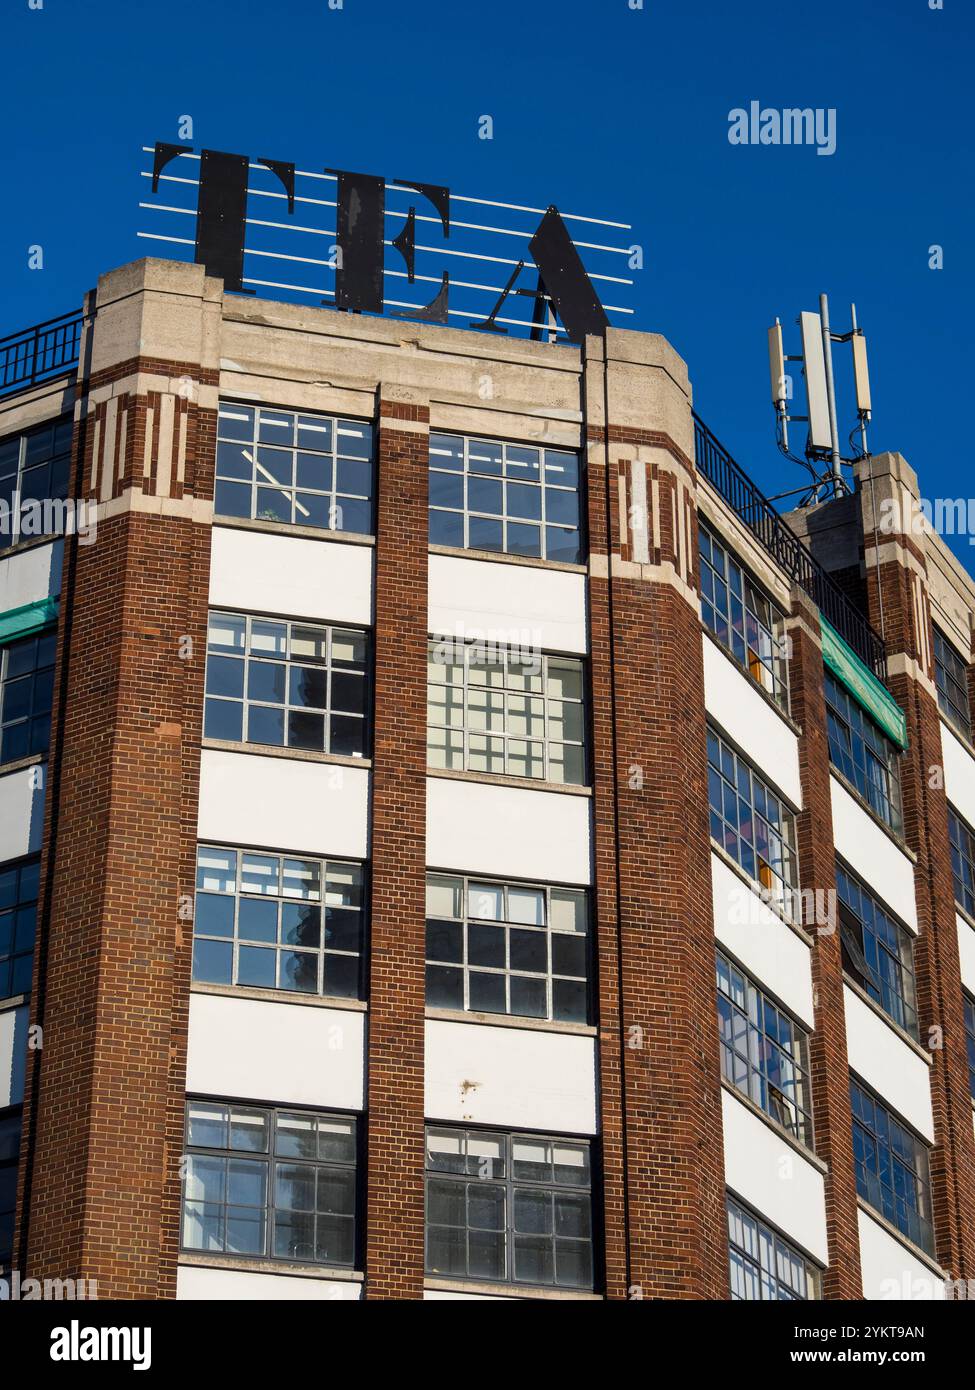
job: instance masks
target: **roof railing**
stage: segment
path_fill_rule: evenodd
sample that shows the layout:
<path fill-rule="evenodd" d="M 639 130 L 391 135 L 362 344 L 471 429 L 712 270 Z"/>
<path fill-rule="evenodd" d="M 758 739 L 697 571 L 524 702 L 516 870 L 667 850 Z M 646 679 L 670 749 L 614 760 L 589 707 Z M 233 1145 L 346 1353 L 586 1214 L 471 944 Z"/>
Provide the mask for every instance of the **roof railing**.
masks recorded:
<path fill-rule="evenodd" d="M 49 320 L 0 339 L 0 396 L 5 396 L 43 382 L 58 375 L 66 373 L 79 359 L 83 320 L 83 311 L 79 310 Z"/>

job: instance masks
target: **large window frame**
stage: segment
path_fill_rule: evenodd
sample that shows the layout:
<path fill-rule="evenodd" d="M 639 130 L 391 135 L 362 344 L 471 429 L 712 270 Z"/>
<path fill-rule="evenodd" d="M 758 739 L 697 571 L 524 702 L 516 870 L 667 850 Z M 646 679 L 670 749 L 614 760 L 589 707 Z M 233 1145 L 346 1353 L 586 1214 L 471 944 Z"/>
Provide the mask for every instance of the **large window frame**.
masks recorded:
<path fill-rule="evenodd" d="M 47 752 L 49 748 L 57 638 L 56 626 L 51 625 L 36 633 L 7 642 L 0 649 L 0 764 Z"/>
<path fill-rule="evenodd" d="M 482 643 L 432 637 L 428 646 L 428 710 L 427 759 L 429 768 L 476 772 L 547 781 L 565 785 L 587 785 L 588 776 L 586 665 L 582 658 L 545 653 L 517 656 L 487 652 Z"/>
<path fill-rule="evenodd" d="M 812 1301 L 821 1298 L 821 1271 L 798 1249 L 735 1197 L 726 1193 L 729 1249 L 729 1269 L 732 1301 Z"/>
<path fill-rule="evenodd" d="M 699 540 L 702 618 L 705 625 L 734 660 L 751 678 L 788 715 L 790 703 L 788 676 L 788 639 L 783 630 L 785 615 L 761 590 L 733 553 L 709 526 L 699 521 Z"/>
<path fill-rule="evenodd" d="M 794 813 L 748 761 L 731 746 L 713 727 L 709 726 L 707 736 L 709 771 L 710 838 L 762 889 L 768 899 L 794 922 L 798 909 L 798 856 Z"/>
<path fill-rule="evenodd" d="M 948 808 L 948 819 L 955 903 L 971 916 L 975 918 L 975 833 L 949 803 Z"/>
<path fill-rule="evenodd" d="M 968 686 L 968 666 L 950 642 L 938 628 L 933 626 L 933 642 L 937 698 L 940 711 L 949 723 L 971 744 L 972 738 L 972 728 Z"/>
<path fill-rule="evenodd" d="M 40 855 L 0 863 L 0 1000 L 29 993 L 31 989 L 38 900 L 40 888 Z"/>
<path fill-rule="evenodd" d="M 371 729 L 371 682 L 372 648 L 370 633 L 354 626 L 259 615 L 215 609 L 209 615 L 205 687 L 204 736 L 218 740 L 361 758 L 369 756 Z"/>
<path fill-rule="evenodd" d="M 427 870 L 426 998 L 428 1007 L 579 1024 L 590 1023 L 591 953 L 588 894 L 584 889 L 493 879 L 489 876 L 458 875 Z"/>
<path fill-rule="evenodd" d="M 919 1035 L 914 957 L 914 938 L 907 928 L 895 919 L 871 891 L 841 861 L 836 862 L 838 911 L 844 972 L 900 1027 L 917 1041 Z"/>
<path fill-rule="evenodd" d="M 367 421 L 222 400 L 219 407 L 214 511 L 216 517 L 267 521 L 285 526 L 303 526 L 326 532 L 365 535 L 374 534 L 375 450 L 373 425 Z"/>
<path fill-rule="evenodd" d="M 934 1255 L 934 1236 L 931 1212 L 929 1150 L 925 1142 L 852 1073 L 850 1078 L 855 1174 L 857 1192 L 870 1208 L 879 1214 L 928 1255 Z"/>
<path fill-rule="evenodd" d="M 192 976 L 194 983 L 219 984 L 229 987 L 268 989 L 287 995 L 362 999 L 367 905 L 365 865 L 361 862 L 273 850 L 255 850 L 206 842 L 198 844 Z"/>
<path fill-rule="evenodd" d="M 717 1004 L 722 1075 L 735 1090 L 746 1096 L 780 1127 L 812 1152 L 814 1148 L 811 1081 L 809 1071 L 809 1034 L 763 988 L 732 959 L 719 949 L 716 953 Z"/>
<path fill-rule="evenodd" d="M 18 1105 L 0 1110 L 0 1270 L 4 1269 L 12 1257 L 13 1249 L 13 1233 L 16 1210 L 16 1194 L 22 1121 L 22 1107 Z"/>
<path fill-rule="evenodd" d="M 967 1052 L 970 1096 L 975 1104 L 975 997 L 966 991 L 963 991 L 963 1015 Z"/>
<path fill-rule="evenodd" d="M 859 796 L 895 835 L 901 836 L 903 827 L 899 763 L 901 752 L 827 668 L 824 678 L 830 759 L 832 764 L 855 789 Z"/>
<path fill-rule="evenodd" d="M 0 554 L 25 540 L 20 529 L 22 514 L 17 503 L 61 501 L 67 498 L 71 480 L 71 448 L 73 420 L 71 415 L 65 415 L 23 432 L 0 438 L 0 497 L 7 503 L 11 527 L 9 534 L 0 533 Z M 27 540 L 43 539 L 53 533 L 32 530 Z"/>
<path fill-rule="evenodd" d="M 585 559 L 582 456 L 576 452 L 434 431 L 429 440 L 429 544 L 483 551 L 581 565 Z"/>
<path fill-rule="evenodd" d="M 187 1097 L 185 1128 L 185 1165 L 181 1202 L 181 1249 L 197 1253 L 268 1260 L 283 1266 L 311 1264 L 345 1268 L 356 1268 L 359 1215 L 359 1135 L 356 1115 L 299 1107 L 254 1105 L 225 1098 Z M 331 1244 L 320 1254 L 319 1233 L 327 1230 L 331 1221 Z M 311 1228 L 313 1241 L 288 1238 Z M 216 1139 L 218 1125 L 223 1127 L 224 1142 L 205 1142 Z M 279 1252 L 284 1243 L 293 1246 L 287 1255 Z M 301 1151 L 312 1145 L 315 1156 Z M 334 1153 L 322 1158 L 330 1145 Z"/>
<path fill-rule="evenodd" d="M 519 1131 L 502 1132 L 470 1126 L 429 1124 L 426 1128 L 425 1213 L 425 1267 L 427 1276 L 502 1284 L 592 1291 L 595 1270 L 592 1147 L 588 1140 Z M 518 1173 L 518 1164 L 532 1171 Z"/>

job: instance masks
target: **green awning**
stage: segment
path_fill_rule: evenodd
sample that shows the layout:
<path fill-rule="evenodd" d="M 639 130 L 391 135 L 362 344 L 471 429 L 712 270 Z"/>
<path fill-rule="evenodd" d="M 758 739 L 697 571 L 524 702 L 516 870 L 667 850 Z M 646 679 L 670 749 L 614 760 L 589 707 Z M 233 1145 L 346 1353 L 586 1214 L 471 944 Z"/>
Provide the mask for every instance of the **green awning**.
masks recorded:
<path fill-rule="evenodd" d="M 0 646 L 35 633 L 57 621 L 59 605 L 59 597 L 52 597 L 0 613 Z"/>
<path fill-rule="evenodd" d="M 853 651 L 825 619 L 821 617 L 822 645 L 824 662 L 871 718 L 901 749 L 907 749 L 906 719 L 904 713 L 886 688 Z"/>

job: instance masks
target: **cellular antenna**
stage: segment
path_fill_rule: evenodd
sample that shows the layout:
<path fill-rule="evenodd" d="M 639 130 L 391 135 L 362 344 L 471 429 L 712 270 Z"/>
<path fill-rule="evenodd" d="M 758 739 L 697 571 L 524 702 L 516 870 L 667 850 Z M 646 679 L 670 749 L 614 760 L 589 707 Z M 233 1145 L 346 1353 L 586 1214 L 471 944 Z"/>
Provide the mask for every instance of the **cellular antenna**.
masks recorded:
<path fill-rule="evenodd" d="M 811 483 L 779 497 L 803 494 L 800 506 L 853 491 L 843 470 L 868 454 L 867 427 L 872 411 L 865 336 L 858 325 L 855 305 L 851 305 L 851 331 L 839 335 L 831 330 L 827 295 L 821 294 L 819 312 L 803 311 L 798 319 L 801 341 L 801 354 L 785 353 L 780 319 L 768 331 L 768 343 L 772 400 L 776 416 L 776 440 L 781 453 L 810 472 Z M 842 453 L 837 411 L 832 348 L 833 343 L 851 343 L 857 418 L 849 439 L 850 457 Z M 786 362 L 801 362 L 806 394 L 806 415 L 792 414 L 792 379 L 786 368 Z M 790 451 L 789 424 L 806 422 L 807 434 L 803 458 Z M 854 443 L 853 435 L 859 431 L 859 445 Z"/>

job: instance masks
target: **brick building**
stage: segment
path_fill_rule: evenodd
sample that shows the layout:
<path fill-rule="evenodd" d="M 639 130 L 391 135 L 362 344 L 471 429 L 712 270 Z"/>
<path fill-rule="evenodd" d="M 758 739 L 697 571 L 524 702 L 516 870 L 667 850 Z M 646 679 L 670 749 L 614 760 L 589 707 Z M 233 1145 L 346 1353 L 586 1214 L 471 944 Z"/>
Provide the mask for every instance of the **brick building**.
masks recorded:
<path fill-rule="evenodd" d="M 0 1259 L 26 1276 L 95 1279 L 100 1298 L 944 1298 L 946 1279 L 975 1279 L 975 766 L 972 641 L 975 585 L 935 533 L 909 524 L 918 478 L 896 453 L 861 462 L 854 495 L 780 519 L 693 411 L 686 364 L 659 335 L 613 330 L 579 348 L 228 296 L 200 267 L 147 259 L 104 275 L 79 316 L 45 328 L 38 372 L 9 369 L 0 403 L 0 476 L 8 496 L 95 499 L 98 529 L 63 539 L 8 526 L 0 566 Z"/>

